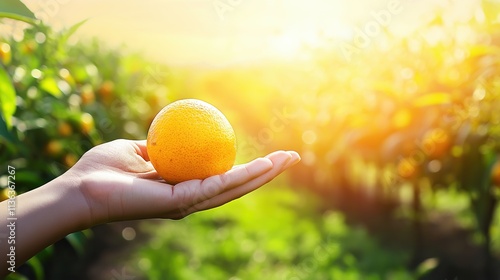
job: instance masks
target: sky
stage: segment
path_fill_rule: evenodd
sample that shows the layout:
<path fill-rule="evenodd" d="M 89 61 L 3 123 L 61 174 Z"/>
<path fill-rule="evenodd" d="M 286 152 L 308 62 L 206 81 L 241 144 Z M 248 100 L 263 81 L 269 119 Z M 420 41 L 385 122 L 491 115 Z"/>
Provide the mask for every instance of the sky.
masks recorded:
<path fill-rule="evenodd" d="M 350 1 L 332 0 L 137 0 L 22 0 L 41 19 L 58 29 L 68 28 L 82 20 L 89 19 L 75 35 L 79 40 L 97 37 L 111 46 L 123 45 L 132 51 L 161 62 L 175 64 L 197 64 L 220 65 L 261 60 L 269 58 L 292 58 L 297 56 L 303 46 L 316 46 L 328 39 L 337 40 L 350 40 L 356 33 L 371 24 L 379 24 L 401 34 L 407 33 L 432 17 L 434 11 L 441 9 L 454 10 L 457 16 L 467 17 L 473 14 L 477 0 L 354 0 Z"/>

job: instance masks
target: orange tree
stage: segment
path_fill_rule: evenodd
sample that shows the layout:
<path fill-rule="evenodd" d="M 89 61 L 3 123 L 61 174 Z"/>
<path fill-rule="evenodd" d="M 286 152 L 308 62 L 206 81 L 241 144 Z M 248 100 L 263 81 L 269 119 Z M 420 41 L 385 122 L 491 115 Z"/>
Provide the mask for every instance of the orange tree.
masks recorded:
<path fill-rule="evenodd" d="M 491 252 L 491 229 L 499 193 L 492 188 L 492 167 L 500 150 L 499 115 L 500 110 L 499 77 L 495 70 L 500 60 L 498 42 L 498 24 L 492 24 L 491 18 L 481 25 L 473 20 L 465 25 L 443 26 L 439 17 L 424 28 L 442 32 L 440 40 L 434 44 L 429 44 L 427 38 L 416 35 L 394 42 L 389 48 L 366 50 L 359 54 L 354 65 L 345 65 L 332 55 L 323 57 L 320 61 L 335 61 L 339 66 L 335 70 L 328 67 L 324 72 L 329 77 L 339 76 L 333 73 L 345 67 L 349 77 L 353 77 L 349 83 L 334 79 L 322 84 L 314 105 L 300 116 L 304 127 L 317 137 L 314 141 L 301 144 L 306 155 L 311 154 L 310 175 L 297 178 L 305 183 L 316 180 L 320 192 L 331 192 L 328 187 L 333 184 L 335 189 L 332 199 L 349 211 L 364 212 L 369 215 L 376 213 L 370 205 L 375 204 L 381 216 L 385 216 L 407 206 L 401 200 L 401 186 L 410 184 L 412 191 L 412 200 L 409 206 L 413 212 L 415 243 L 415 261 L 420 261 L 423 256 L 422 220 L 428 212 L 429 204 L 422 201 L 423 197 L 441 190 L 457 190 L 468 196 L 470 213 L 475 217 L 476 228 L 480 234 L 484 255 L 483 279 L 494 279 L 494 267 Z M 464 44 L 455 37 L 455 29 L 464 28 L 476 33 L 473 40 Z M 317 119 L 327 101 L 326 110 L 330 121 L 320 124 Z M 326 97 L 337 92 L 347 96 Z M 307 140 L 303 131 L 296 138 Z M 483 43 L 481 35 L 492 39 Z M 321 131 L 332 131 L 329 135 Z"/>
<path fill-rule="evenodd" d="M 1 158 L 3 162 L 15 165 L 18 170 L 18 191 L 23 192 L 39 185 L 59 175 L 74 164 L 83 153 L 94 145 L 120 137 L 129 138 L 144 138 L 147 128 L 155 113 L 166 102 L 163 81 L 155 81 L 146 70 L 154 67 L 134 56 L 122 59 L 117 51 L 105 50 L 96 40 L 91 44 L 77 43 L 71 46 L 67 42 L 69 36 L 78 26 L 61 33 L 56 33 L 42 23 L 24 30 L 24 37 L 20 42 L 8 37 L 1 40 L 2 58 L 1 83 L 3 88 L 11 89 L 12 97 L 2 99 L 2 106 L 7 107 L 6 103 L 12 103 L 13 110 L 10 115 L 4 111 L 0 124 L 1 138 Z"/>
<path fill-rule="evenodd" d="M 315 136 L 314 141 L 309 141 L 303 131 L 295 137 L 304 140 L 301 144 L 306 155 L 311 154 L 311 176 L 305 177 L 305 181 L 312 180 L 329 185 L 335 182 L 339 189 L 333 198 L 360 212 L 359 203 L 352 203 L 362 197 L 368 197 L 377 204 L 393 206 L 400 203 L 401 194 L 398 186 L 411 184 L 413 197 L 409 207 L 413 210 L 416 258 L 423 257 L 418 250 L 422 246 L 421 220 L 426 212 L 426 204 L 422 204 L 422 196 L 442 190 L 457 190 L 468 196 L 470 212 L 474 215 L 484 251 L 484 279 L 493 279 L 494 267 L 491 255 L 491 229 L 499 193 L 492 186 L 496 175 L 494 164 L 500 151 L 500 99 L 499 76 L 496 70 L 500 61 L 498 24 L 494 21 L 499 8 L 484 2 L 484 19 L 472 19 L 466 23 L 445 24 L 439 15 L 422 30 L 403 39 L 388 38 L 391 44 L 380 47 L 374 44 L 373 48 L 359 53 L 349 65 L 344 63 L 333 54 L 320 57 L 318 66 L 328 78 L 325 83 L 318 80 L 319 86 L 310 108 L 300 115 L 305 129 Z M 472 35 L 466 41 L 456 36 L 456 29 Z M 439 39 L 432 42 L 426 33 L 439 32 Z M 327 122 L 318 122 L 322 113 L 322 108 L 326 108 Z M 322 61 L 328 61 L 338 66 L 333 69 Z M 347 83 L 339 78 L 346 71 Z M 364 210 L 370 209 L 369 203 L 362 203 Z"/>
<path fill-rule="evenodd" d="M 16 190 L 18 194 L 40 186 L 61 174 L 73 165 L 85 151 L 100 143 L 118 138 L 144 139 L 150 122 L 156 113 L 166 102 L 166 91 L 168 71 L 165 67 L 146 62 L 135 55 L 124 56 L 115 50 L 105 49 L 98 41 L 86 42 L 70 41 L 70 37 L 83 22 L 63 31 L 56 32 L 36 19 L 33 14 L 16 0 L 0 4 L 0 17 L 6 17 L 0 25 L 14 24 L 14 20 L 27 22 L 21 36 L 6 36 L 0 39 L 0 159 L 1 165 L 0 178 L 7 177 L 8 166 L 16 167 Z M 28 262 L 31 268 L 29 274 L 38 279 L 43 278 L 43 260 L 52 255 L 53 245 Z M 83 243 L 90 231 L 68 235 L 64 242 L 69 242 L 74 250 L 83 253 Z"/>
<path fill-rule="evenodd" d="M 434 210 L 431 197 L 441 193 L 458 193 L 468 199 L 468 211 L 474 219 L 475 230 L 480 234 L 480 244 L 484 249 L 484 278 L 492 280 L 491 229 L 498 198 L 498 163 L 500 136 L 500 77 L 497 70 L 500 60 L 498 11 L 500 7 L 491 1 L 484 1 L 478 8 L 478 16 L 462 21 L 450 22 L 444 10 L 419 29 L 399 38 L 383 31 L 367 48 L 357 49 L 350 57 L 345 57 L 339 49 L 347 42 L 336 42 L 324 48 L 304 50 L 308 59 L 224 70 L 206 75 L 198 81 L 199 90 L 215 95 L 237 108 L 241 114 L 253 117 L 240 121 L 252 137 L 239 140 L 240 152 L 255 155 L 278 148 L 294 149 L 300 151 L 303 161 L 291 174 L 296 182 L 322 195 L 327 205 L 345 210 L 350 216 L 363 216 L 366 222 L 385 221 L 394 213 L 411 213 L 417 262 L 422 260 L 424 253 L 417 251 L 423 247 L 422 225 L 428 213 Z M 246 94 L 250 99 L 242 99 L 239 94 Z"/>

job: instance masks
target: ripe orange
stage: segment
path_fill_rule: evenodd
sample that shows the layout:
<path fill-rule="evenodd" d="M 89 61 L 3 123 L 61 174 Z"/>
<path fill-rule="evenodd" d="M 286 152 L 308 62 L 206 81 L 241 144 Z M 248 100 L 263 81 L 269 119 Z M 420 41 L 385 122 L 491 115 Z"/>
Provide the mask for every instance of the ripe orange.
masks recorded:
<path fill-rule="evenodd" d="M 164 107 L 156 116 L 150 126 L 147 137 L 147 151 L 152 164 L 160 176 L 166 181 L 173 184 L 192 179 L 204 179 L 211 176 L 221 174 L 229 170 L 233 166 L 236 154 L 236 139 L 234 131 L 226 117 L 215 107 L 203 101 L 192 99 L 184 99 L 172 103 Z"/>
<path fill-rule="evenodd" d="M 495 186 L 500 187 L 500 160 L 494 164 L 494 165 L 491 172 L 491 177 L 492 181 Z"/>
<path fill-rule="evenodd" d="M 95 100 L 95 95 L 93 89 L 91 85 L 88 84 L 82 87 L 80 95 L 82 102 L 83 105 L 87 105 L 93 103 Z"/>
<path fill-rule="evenodd" d="M 62 153 L 63 149 L 63 146 L 60 141 L 56 140 L 50 140 L 45 147 L 45 150 L 47 154 L 53 157 L 57 157 L 58 156 Z"/>
<path fill-rule="evenodd" d="M 404 179 L 411 179 L 415 178 L 418 174 L 418 167 L 416 166 L 416 162 L 408 158 L 405 158 L 400 161 L 399 162 L 397 166 L 397 171 L 400 176 Z"/>
<path fill-rule="evenodd" d="M 21 47 L 21 52 L 22 54 L 26 54 L 28 55 L 33 53 L 37 48 L 38 44 L 32 39 L 31 40 L 23 43 Z"/>
<path fill-rule="evenodd" d="M 68 153 L 63 156 L 62 161 L 65 166 L 69 168 L 76 164 L 76 163 L 78 160 L 78 159 L 75 154 Z"/>
<path fill-rule="evenodd" d="M 449 135 L 447 131 L 441 128 L 436 128 L 427 132 L 424 136 L 423 143 L 422 142 L 424 152 L 431 158 L 441 158 L 448 153 L 452 145 L 452 140 Z"/>
<path fill-rule="evenodd" d="M 98 90 L 98 93 L 102 101 L 106 104 L 110 104 L 114 97 L 114 92 L 115 86 L 113 82 L 108 80 L 106 81 L 104 81 Z"/>
<path fill-rule="evenodd" d="M 67 122 L 61 122 L 58 126 L 58 132 L 60 136 L 66 137 L 71 135 L 73 131 L 72 126 Z"/>

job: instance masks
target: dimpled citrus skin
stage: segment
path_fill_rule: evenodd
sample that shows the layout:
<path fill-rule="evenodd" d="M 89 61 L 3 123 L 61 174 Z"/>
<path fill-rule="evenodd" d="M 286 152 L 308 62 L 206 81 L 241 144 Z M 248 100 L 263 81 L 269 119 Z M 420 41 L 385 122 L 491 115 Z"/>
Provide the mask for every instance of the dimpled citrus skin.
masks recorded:
<path fill-rule="evenodd" d="M 234 131 L 226 117 L 215 107 L 203 101 L 195 99 L 183 99 L 171 103 L 163 108 L 155 117 L 149 129 L 147 139 L 147 149 L 150 160 L 159 175 L 167 182 L 173 184 L 193 179 L 204 179 L 211 176 L 224 173 L 233 167 L 236 154 L 236 139 Z"/>

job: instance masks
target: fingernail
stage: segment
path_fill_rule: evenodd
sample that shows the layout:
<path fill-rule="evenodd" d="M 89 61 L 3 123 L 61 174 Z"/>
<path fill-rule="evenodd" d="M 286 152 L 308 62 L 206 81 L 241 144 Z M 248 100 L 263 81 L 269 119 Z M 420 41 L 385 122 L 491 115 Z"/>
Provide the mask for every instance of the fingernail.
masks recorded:
<path fill-rule="evenodd" d="M 291 157 L 286 163 L 283 168 L 286 169 L 298 163 L 301 159 L 299 155 L 299 154 L 294 151 L 289 151 L 286 153 L 289 153 Z"/>
<path fill-rule="evenodd" d="M 287 151 L 288 153 L 292 155 L 292 160 L 295 162 L 299 162 L 301 159 L 300 155 L 297 152 L 293 151 Z"/>

